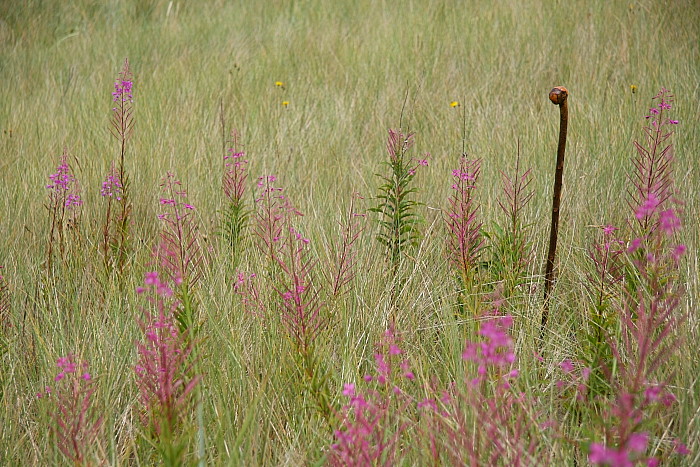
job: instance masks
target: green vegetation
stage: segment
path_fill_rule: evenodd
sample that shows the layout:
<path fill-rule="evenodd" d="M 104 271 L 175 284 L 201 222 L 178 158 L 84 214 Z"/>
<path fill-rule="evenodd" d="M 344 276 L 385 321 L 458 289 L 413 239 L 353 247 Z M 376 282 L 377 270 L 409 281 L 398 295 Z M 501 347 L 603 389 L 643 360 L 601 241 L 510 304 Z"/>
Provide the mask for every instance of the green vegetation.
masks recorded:
<path fill-rule="evenodd" d="M 472 374 L 461 354 L 494 307 L 513 319 L 490 333 L 509 332 L 520 375 L 512 384 L 530 400 L 508 421 L 539 440 L 522 464 L 585 465 L 590 443 L 616 442 L 600 423 L 616 389 L 606 368 L 593 368 L 587 391 L 597 398 L 586 406 L 566 370 L 608 363 L 613 374 L 627 375 L 619 361 L 634 361 L 633 352 L 606 344 L 625 333 L 626 305 L 643 303 L 647 295 L 662 302 L 678 296 L 667 361 L 648 371 L 678 399 L 642 427 L 650 434 L 646 453 L 669 465 L 700 465 L 700 355 L 699 351 L 700 243 L 700 124 L 700 8 L 695 1 L 571 2 L 284 1 L 258 2 L 135 0 L 116 2 L 30 0 L 0 3 L 0 351 L 0 463 L 8 465 L 56 465 L 71 460 L 55 430 L 52 391 L 69 379 L 54 380 L 69 365 L 89 362 L 90 379 L 75 394 L 88 395 L 98 420 L 84 428 L 95 441 L 75 465 L 176 463 L 298 465 L 348 460 L 331 454 L 349 397 L 381 363 L 374 353 L 396 344 L 410 365 L 399 386 L 405 399 L 392 399 L 385 426 L 396 426 L 397 463 L 412 465 L 455 461 L 454 452 L 435 459 L 430 452 L 428 422 L 409 426 L 415 403 Z M 670 240 L 646 243 L 625 263 L 623 251 L 634 238 L 636 205 L 628 205 L 636 141 L 644 142 L 645 117 L 661 87 L 673 92 L 673 188 L 683 225 Z M 180 310 L 181 322 L 168 322 L 167 329 L 190 331 L 167 343 L 176 355 L 183 400 L 169 403 L 164 431 L 150 428 L 142 409 L 145 390 L 134 368 L 147 352 L 144 334 L 169 307 Z M 550 297 L 548 323 L 540 341 L 543 265 L 546 252 L 559 115 L 547 95 L 556 84 L 568 88 L 569 127 L 554 288 Z M 446 218 L 455 168 L 480 160 L 475 202 L 474 261 L 461 275 L 450 260 Z M 376 241 L 394 231 L 372 207 L 387 206 L 381 176 L 387 172 L 387 130 L 414 135 L 404 178 L 410 181 L 410 224 L 398 243 Z M 80 216 L 67 215 L 47 188 L 63 154 L 80 188 Z M 126 57 L 133 83 L 133 131 L 121 128 L 113 138 L 113 91 Z M 161 184 L 168 172 L 181 182 L 183 221 L 173 213 L 166 227 L 159 216 L 175 205 L 164 205 Z M 642 263 L 643 253 L 679 243 L 688 249 L 676 267 Z M 128 203 L 100 195 L 109 173 L 128 177 Z M 625 244 L 606 256 L 600 227 L 612 224 Z M 226 155 L 246 160 L 225 194 Z M 527 179 L 519 207 L 501 187 Z M 161 263 L 177 243 L 180 276 Z M 477 397 L 505 397 L 503 388 L 484 390 L 492 380 L 482 379 Z M 489 418 L 477 410 L 452 426 L 454 438 L 473 419 Z M 175 292 L 168 295 L 148 273 L 157 269 Z M 672 455 L 674 438 L 688 445 L 687 456 Z M 387 385 L 376 390 L 376 398 L 393 397 Z M 546 419 L 552 428 L 539 433 L 535 424 Z M 144 276 L 156 293 L 143 294 Z M 267 194 L 267 207 L 254 200 Z M 170 447 L 158 439 L 178 439 Z"/>

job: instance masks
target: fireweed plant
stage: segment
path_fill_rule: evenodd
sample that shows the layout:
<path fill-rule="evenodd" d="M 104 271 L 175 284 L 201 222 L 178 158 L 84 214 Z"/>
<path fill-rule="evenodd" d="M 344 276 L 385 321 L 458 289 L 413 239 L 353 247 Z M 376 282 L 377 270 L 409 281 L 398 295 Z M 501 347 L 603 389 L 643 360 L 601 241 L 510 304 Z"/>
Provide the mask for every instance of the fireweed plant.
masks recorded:
<path fill-rule="evenodd" d="M 414 399 L 407 390 L 415 378 L 407 359 L 402 356 L 403 352 L 391 327 L 377 345 L 377 349 L 374 355 L 375 373 L 364 375 L 362 386 L 347 382 L 343 388 L 342 394 L 347 403 L 342 408 L 338 416 L 341 425 L 334 431 L 334 441 L 327 459 L 330 465 L 393 465 L 400 461 L 400 456 L 403 446 L 402 435 L 416 424 L 412 414 L 416 404 Z"/>
<path fill-rule="evenodd" d="M 646 119 L 648 123 L 644 128 L 645 142 L 634 141 L 637 157 L 633 160 L 634 170 L 630 176 L 630 187 L 628 191 L 628 203 L 631 209 L 636 211 L 635 220 L 635 233 L 639 239 L 647 235 L 657 227 L 654 222 L 658 220 L 655 216 L 644 215 L 644 211 L 640 211 L 643 206 L 645 211 L 649 211 L 665 206 L 672 196 L 673 172 L 672 164 L 674 155 L 673 145 L 670 141 L 673 134 L 672 128 L 679 122 L 668 117 L 667 113 L 672 109 L 673 95 L 663 87 L 660 92 L 652 99 L 659 103 L 650 109 Z"/>
<path fill-rule="evenodd" d="M 670 434 L 669 416 L 676 402 L 668 377 L 662 378 L 662 370 L 680 346 L 677 329 L 687 319 L 678 310 L 684 291 L 679 282 L 680 261 L 687 250 L 685 246 L 676 242 L 675 237 L 681 227 L 679 201 L 673 199 L 672 158 L 673 148 L 669 126 L 678 124 L 663 114 L 671 108 L 672 96 L 664 88 L 654 99 L 660 102 L 651 108 L 647 119 L 651 122 L 644 129 L 649 146 L 635 142 L 637 156 L 633 161 L 633 171 L 629 178 L 632 183 L 628 201 L 633 211 L 633 219 L 629 222 L 632 239 L 628 243 L 620 240 L 617 228 L 610 225 L 602 227 L 603 241 L 595 244 L 589 252 L 596 269 L 588 278 L 594 301 L 590 320 L 594 330 L 583 347 L 585 363 L 593 369 L 586 403 L 593 413 L 602 412 L 602 417 L 587 438 L 595 441 L 588 445 L 588 460 L 595 465 L 634 465 L 642 461 L 647 465 L 658 465 L 674 454 L 687 454 L 686 446 Z"/>
<path fill-rule="evenodd" d="M 633 169 L 628 177 L 629 183 L 627 202 L 633 214 L 628 225 L 633 239 L 629 251 L 621 229 L 611 225 L 601 226 L 599 237 L 589 250 L 594 269 L 588 276 L 589 289 L 592 299 L 589 319 L 594 331 L 587 334 L 582 350 L 584 359 L 593 370 L 590 386 L 595 394 L 605 394 L 610 391 L 610 380 L 603 374 L 603 370 L 613 368 L 614 358 L 609 336 L 617 336 L 620 310 L 637 308 L 632 304 L 640 294 L 648 293 L 649 284 L 645 284 L 639 266 L 645 263 L 644 254 L 652 237 L 658 239 L 657 230 L 662 227 L 672 231 L 680 226 L 676 211 L 668 205 L 673 203 L 673 160 L 672 127 L 679 123 L 666 115 L 672 108 L 673 97 L 668 90 L 662 89 L 653 99 L 657 104 L 649 110 L 644 128 L 645 142 L 634 141 L 636 156 L 632 161 Z M 631 258 L 630 252 L 638 249 L 637 257 Z M 658 242 L 653 244 L 653 248 L 662 248 Z"/>
<path fill-rule="evenodd" d="M 352 195 L 346 218 L 340 225 L 342 233 L 342 239 L 339 246 L 334 244 L 335 256 L 335 263 L 327 269 L 334 271 L 329 281 L 331 291 L 330 295 L 335 299 L 347 293 L 351 290 L 353 281 L 357 273 L 356 268 L 356 242 L 366 228 L 364 221 L 367 215 L 356 212 L 356 200 L 363 198 L 357 193 Z"/>
<path fill-rule="evenodd" d="M 112 95 L 113 104 L 110 131 L 117 140 L 119 145 L 118 164 L 112 163 L 111 169 L 103 183 L 101 195 L 106 200 L 105 219 L 103 226 L 103 240 L 102 252 L 105 257 L 104 263 L 108 273 L 116 268 L 121 274 L 124 270 L 128 254 L 129 230 L 132 207 L 129 195 L 129 181 L 125 167 L 125 159 L 127 144 L 133 133 L 134 120 L 133 115 L 133 80 L 128 60 L 126 58 L 118 79 L 115 83 Z"/>
<path fill-rule="evenodd" d="M 469 465 L 548 465 L 550 461 L 538 451 L 539 436 L 548 425 L 537 412 L 537 400 L 515 389 L 520 374 L 513 339 L 509 332 L 513 322 L 513 316 L 501 314 L 499 300 L 494 303 L 494 309 L 484 315 L 477 332 L 479 341 L 467 341 L 462 357 L 467 366 L 464 381 L 444 391 L 440 397 L 436 396 L 425 400 L 420 405 L 428 422 L 428 432 L 426 438 L 430 440 L 431 452 L 434 462 L 453 464 L 468 461 Z"/>
<path fill-rule="evenodd" d="M 328 317 L 321 297 L 322 285 L 315 281 L 315 267 L 317 263 L 310 250 L 310 240 L 297 231 L 294 225 L 295 218 L 302 215 L 286 197 L 282 188 L 274 186 L 275 175 L 259 177 L 257 185 L 255 225 L 254 232 L 258 240 L 258 248 L 266 257 L 269 265 L 268 278 L 276 296 L 277 307 L 287 337 L 292 345 L 295 363 L 322 416 L 330 422 L 333 410 L 330 401 L 326 371 L 316 352 L 317 344 L 328 325 Z M 250 299 L 250 303 L 258 303 L 255 289 L 248 289 L 249 295 L 241 288 L 245 275 L 240 274 L 236 285 L 244 299 Z"/>
<path fill-rule="evenodd" d="M 245 153 L 241 150 L 238 133 L 234 128 L 231 138 L 230 147 L 224 157 L 224 170 L 222 186 L 226 201 L 226 205 L 221 213 L 220 234 L 224 241 L 225 247 L 230 250 L 233 265 L 235 266 L 245 229 L 247 225 L 250 212 L 245 203 L 244 198 L 247 176 L 246 167 L 249 161 L 245 159 Z"/>
<path fill-rule="evenodd" d="M 169 285 L 161 280 L 157 272 L 150 272 L 145 275 L 144 286 L 137 289 L 137 293 L 144 297 L 147 304 L 143 309 L 143 318 L 138 321 L 144 338 L 137 343 L 138 361 L 134 368 L 141 407 L 140 417 L 147 435 L 152 439 L 164 465 L 174 466 L 183 464 L 187 442 L 184 425 L 186 416 L 192 412 L 190 405 L 193 391 L 201 379 L 200 375 L 194 375 L 193 342 L 187 335 L 187 331 L 181 331 L 177 318 L 180 305 Z"/>
<path fill-rule="evenodd" d="M 192 335 L 196 335 L 200 325 L 196 312 L 196 301 L 194 295 L 196 287 L 202 276 L 205 261 L 205 257 L 201 245 L 199 228 L 195 218 L 195 207 L 187 202 L 187 193 L 182 184 L 172 173 L 168 172 L 160 184 L 162 194 L 159 203 L 164 211 L 157 216 L 161 223 L 161 230 L 152 254 L 159 271 L 167 277 L 174 285 L 174 290 L 179 302 L 179 306 L 175 314 L 175 318 L 182 332 L 189 330 Z"/>
<path fill-rule="evenodd" d="M 385 248 L 392 278 L 392 313 L 395 312 L 397 294 L 400 287 L 398 270 L 403 257 L 408 249 L 416 246 L 420 237 L 419 224 L 423 221 L 416 208 L 421 204 L 412 197 L 418 190 L 412 183 L 419 167 L 428 165 L 428 158 L 417 160 L 407 155 L 414 143 L 414 133 L 404 134 L 401 129 L 397 130 L 390 129 L 386 145 L 386 149 L 389 159 L 385 164 L 389 170 L 387 175 L 376 174 L 383 182 L 376 197 L 378 204 L 368 210 L 378 215 L 379 232 L 376 238 Z"/>
<path fill-rule="evenodd" d="M 470 310 L 472 315 L 479 314 L 477 309 L 479 300 L 471 301 L 466 298 L 473 294 L 479 259 L 484 242 L 481 232 L 482 225 L 477 218 L 478 207 L 474 199 L 474 193 L 480 172 L 481 163 L 480 159 L 470 160 L 465 156 L 461 156 L 459 168 L 452 171 L 452 194 L 448 200 L 448 207 L 444 217 L 447 230 L 447 254 L 449 263 L 457 279 L 458 305 L 463 312 L 465 307 Z"/>
<path fill-rule="evenodd" d="M 467 366 L 465 379 L 459 383 L 453 382 L 446 389 L 438 390 L 433 383 L 422 390 L 427 396 L 420 398 L 413 396 L 418 386 L 416 376 L 392 329 L 387 330 L 374 356 L 375 374 L 366 374 L 358 384 L 345 383 L 342 394 L 348 401 L 339 414 L 340 426 L 335 431 L 335 440 L 328 458 L 331 465 L 394 465 L 408 451 L 422 449 L 423 463 L 435 465 L 449 464 L 490 465 L 533 465 L 535 459 L 543 465 L 549 464 L 547 458 L 538 457 L 538 434 L 548 425 L 536 411 L 536 400 L 513 389 L 519 375 L 513 340 L 508 331 L 514 322 L 512 316 L 503 315 L 496 309 L 484 316 L 478 330 L 480 340 L 467 342 L 462 357 Z M 408 433 L 416 433 L 420 445 L 410 444 Z"/>
<path fill-rule="evenodd" d="M 93 465 L 100 463 L 90 461 L 90 453 L 101 433 L 103 417 L 92 404 L 94 393 L 96 389 L 93 377 L 88 370 L 87 362 L 76 361 L 75 356 L 70 354 L 57 360 L 58 373 L 55 377 L 53 388 L 49 386 L 35 395 L 39 399 L 44 398 L 48 400 L 47 407 L 53 419 L 52 431 L 56 445 L 63 455 L 76 466 Z"/>
<path fill-rule="evenodd" d="M 68 160 L 69 156 L 65 147 L 55 173 L 49 175 L 50 182 L 45 186 L 49 191 L 46 207 L 49 215 L 49 236 L 47 244 L 47 269 L 52 272 L 54 255 L 58 254 L 62 261 L 65 257 L 68 233 L 76 233 L 80 216 L 80 209 L 83 203 L 80 194 L 80 186 L 74 175 Z"/>
<path fill-rule="evenodd" d="M 668 435 L 668 411 L 676 402 L 676 398 L 669 388 L 670 382 L 659 378 L 660 370 L 673 356 L 681 344 L 675 332 L 687 317 L 677 311 L 684 291 L 678 281 L 679 262 L 686 250 L 685 245 L 674 243 L 673 236 L 681 226 L 674 210 L 649 209 L 646 203 L 636 211 L 648 217 L 646 225 L 657 225 L 644 239 L 634 238 L 627 251 L 629 259 L 636 269 L 638 284 L 631 289 L 625 289 L 619 316 L 621 329 L 619 340 L 611 340 L 610 345 L 618 371 L 610 377 L 615 397 L 605 414 L 605 422 L 601 424 L 602 441 L 590 444 L 589 459 L 593 464 L 630 465 L 641 460 L 650 465 L 657 465 L 675 452 L 681 454 L 686 453 L 684 445 Z M 658 455 L 648 456 L 652 438 L 657 446 Z"/>
<path fill-rule="evenodd" d="M 502 197 L 497 202 L 506 218 L 504 225 L 494 224 L 494 233 L 485 235 L 491 240 L 492 258 L 489 267 L 496 279 L 504 281 L 504 299 L 515 293 L 516 289 L 527 282 L 527 269 L 532 256 L 532 249 L 529 237 L 529 225 L 524 221 L 523 211 L 534 196 L 534 191 L 529 187 L 532 181 L 530 169 L 522 171 L 520 148 L 519 143 L 512 175 L 501 172 Z"/>

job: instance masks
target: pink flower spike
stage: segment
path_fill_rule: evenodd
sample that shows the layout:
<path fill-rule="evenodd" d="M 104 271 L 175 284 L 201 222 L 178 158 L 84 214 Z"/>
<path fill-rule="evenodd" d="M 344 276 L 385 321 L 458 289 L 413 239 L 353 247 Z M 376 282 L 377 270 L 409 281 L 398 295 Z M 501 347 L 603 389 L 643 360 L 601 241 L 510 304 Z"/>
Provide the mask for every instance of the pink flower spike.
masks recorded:
<path fill-rule="evenodd" d="M 640 220 L 653 214 L 656 210 L 660 203 L 660 200 L 652 193 L 650 193 L 647 198 L 637 209 L 635 213 L 636 218 Z"/>
<path fill-rule="evenodd" d="M 642 239 L 640 238 L 634 238 L 630 243 L 628 249 L 627 248 L 628 253 L 633 253 L 638 250 L 642 243 Z"/>
<path fill-rule="evenodd" d="M 603 227 L 603 231 L 604 235 L 608 236 L 612 234 L 615 231 L 619 229 L 609 224 Z"/>
<path fill-rule="evenodd" d="M 676 439 L 675 446 L 675 452 L 680 455 L 687 455 L 691 452 L 684 443 L 682 443 L 677 440 Z"/>
<path fill-rule="evenodd" d="M 627 444 L 629 450 L 640 453 L 645 451 L 647 446 L 648 439 L 648 435 L 645 431 L 641 433 L 633 433 L 630 437 Z"/>
<path fill-rule="evenodd" d="M 671 254 L 674 260 L 677 261 L 686 253 L 687 249 L 688 248 L 684 245 L 682 244 L 678 244 L 673 250 Z"/>
<path fill-rule="evenodd" d="M 574 366 L 571 360 L 570 359 L 566 359 L 560 363 L 560 366 L 565 373 L 569 373 L 573 371 L 574 370 Z"/>
<path fill-rule="evenodd" d="M 663 210 L 659 215 L 660 223 L 660 227 L 662 231 L 671 236 L 675 231 L 680 229 L 681 225 L 680 219 L 674 213 L 673 209 Z"/>
<path fill-rule="evenodd" d="M 345 385 L 344 383 L 344 389 L 342 393 L 344 396 L 349 397 L 354 397 L 355 395 L 355 385 L 350 383 L 346 383 Z"/>
<path fill-rule="evenodd" d="M 144 285 L 154 285 L 158 283 L 158 273 L 154 271 L 152 272 L 147 272 L 145 275 Z"/>

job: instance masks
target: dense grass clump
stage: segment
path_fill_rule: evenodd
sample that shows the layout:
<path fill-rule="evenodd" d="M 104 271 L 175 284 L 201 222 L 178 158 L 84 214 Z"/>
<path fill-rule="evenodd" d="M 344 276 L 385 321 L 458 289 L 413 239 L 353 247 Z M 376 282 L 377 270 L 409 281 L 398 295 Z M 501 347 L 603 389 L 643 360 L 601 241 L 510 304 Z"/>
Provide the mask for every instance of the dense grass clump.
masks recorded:
<path fill-rule="evenodd" d="M 698 245 L 700 10 L 694 2 L 573 2 L 563 6 L 537 1 L 466 5 L 460 2 L 254 2 L 86 1 L 0 5 L 0 152 L 0 420 L 0 457 L 5 465 L 235 464 L 428 465 L 695 465 L 700 463 L 698 320 Z M 557 252 L 545 303 L 542 292 L 559 118 L 546 93 L 562 83 L 568 90 L 568 141 L 559 215 Z"/>

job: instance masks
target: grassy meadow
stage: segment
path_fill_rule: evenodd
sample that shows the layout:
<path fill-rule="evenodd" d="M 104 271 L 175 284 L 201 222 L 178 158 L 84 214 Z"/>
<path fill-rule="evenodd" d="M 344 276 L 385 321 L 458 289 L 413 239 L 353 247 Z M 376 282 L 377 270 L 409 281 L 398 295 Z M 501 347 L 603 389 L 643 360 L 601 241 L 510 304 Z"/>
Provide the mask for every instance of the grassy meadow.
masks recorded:
<path fill-rule="evenodd" d="M 450 465 L 700 465 L 700 321 L 698 317 L 700 227 L 700 6 L 692 0 L 670 2 L 450 1 L 312 0 L 256 2 L 137 0 L 0 2 L 0 403 L 0 465 Z M 668 196 L 641 215 L 633 179 L 650 112 L 662 87 L 675 96 L 668 112 L 674 156 L 670 166 L 656 167 Z M 569 122 L 554 287 L 548 300 L 548 324 L 542 329 L 544 264 L 547 254 L 560 109 L 548 100 L 549 91 L 560 84 L 568 89 Z M 481 173 L 465 176 L 475 232 L 469 265 L 455 268 L 448 220 L 454 209 L 453 171 L 478 158 Z M 62 221 L 50 185 L 65 152 L 81 198 Z M 513 178 L 517 164 L 529 183 L 521 194 L 517 227 L 508 238 L 502 172 Z M 606 269 L 602 285 L 595 286 L 598 263 L 590 258 L 606 224 L 616 226 L 617 269 Z M 391 235 L 387 208 L 396 179 L 403 170 L 406 217 L 399 220 L 401 244 L 383 245 L 376 236 Z M 240 209 L 233 211 L 222 185 L 227 154 L 245 160 Z M 160 344 L 161 362 L 170 358 L 173 387 L 147 386 L 150 354 Z M 100 194 L 113 162 L 128 182 L 124 199 Z M 127 57 L 133 83 L 133 102 L 112 97 Z M 173 255 L 192 260 L 177 273 L 163 261 L 184 236 L 187 245 Z M 160 185 L 170 171 L 188 197 L 164 193 Z M 469 345 L 499 341 L 490 360 Z M 389 129 L 401 130 L 399 147 L 387 155 Z M 133 128 L 110 123 L 123 105 Z M 661 219 L 639 234 L 639 219 Z M 680 217 L 681 227 L 664 223 L 664 213 Z M 641 324 L 649 313 L 663 316 L 647 328 Z M 233 240 L 230 227 L 238 221 L 241 230 Z M 640 349 L 644 339 L 662 347 Z M 414 132 L 412 148 L 401 142 Z"/>

